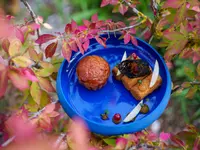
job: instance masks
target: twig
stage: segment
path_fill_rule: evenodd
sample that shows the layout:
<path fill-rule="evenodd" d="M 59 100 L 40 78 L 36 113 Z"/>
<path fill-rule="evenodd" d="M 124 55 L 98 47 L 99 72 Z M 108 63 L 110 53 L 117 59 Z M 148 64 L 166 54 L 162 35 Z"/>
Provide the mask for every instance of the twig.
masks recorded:
<path fill-rule="evenodd" d="M 142 32 L 139 37 L 140 38 L 144 36 L 144 35 L 149 29 L 147 26 Z"/>
<path fill-rule="evenodd" d="M 133 9 L 132 7 L 132 11 L 140 17 L 140 16 L 144 18 L 144 19 L 148 19 L 152 25 L 152 20 L 145 15 L 134 7 Z M 125 0 L 125 3 L 130 7 L 131 7 L 131 3 Z"/>
<path fill-rule="evenodd" d="M 150 45 L 154 37 L 154 35 L 152 35 L 149 40 L 149 43 Z"/>
<path fill-rule="evenodd" d="M 174 88 L 171 92 L 171 94 L 175 93 L 177 91 L 182 88 L 184 88 L 180 85 L 177 85 L 176 88 Z M 192 85 L 200 85 L 200 82 L 196 81 L 188 82 Z"/>
<path fill-rule="evenodd" d="M 39 112 L 34 113 L 34 115 L 27 120 L 29 121 L 37 117 L 45 110 L 46 106 L 45 107 L 38 111 Z M 15 135 L 13 136 L 6 141 L 0 146 L 5 147 L 11 143 L 16 137 Z M 55 104 L 59 102 L 60 101 L 54 101 L 56 102 L 52 102 L 52 104 Z"/>
<path fill-rule="evenodd" d="M 66 136 L 66 133 L 61 133 L 59 137 L 57 139 L 54 146 L 55 148 L 59 148 L 58 147 L 62 141 Z"/>
<path fill-rule="evenodd" d="M 151 0 L 151 7 L 155 17 L 156 14 L 158 9 L 158 7 L 157 2 L 155 0 Z"/>
<path fill-rule="evenodd" d="M 108 33 L 121 31 L 130 29 L 140 25 L 145 21 L 142 21 L 133 25 L 122 28 L 120 28 L 112 30 L 106 30 L 100 32 L 104 33 Z"/>
<path fill-rule="evenodd" d="M 21 0 L 21 1 L 25 6 L 26 8 L 29 12 L 34 22 L 38 24 L 38 22 L 36 18 L 36 15 L 29 4 L 26 0 Z M 37 29 L 37 36 L 39 37 L 40 36 L 39 29 Z"/>

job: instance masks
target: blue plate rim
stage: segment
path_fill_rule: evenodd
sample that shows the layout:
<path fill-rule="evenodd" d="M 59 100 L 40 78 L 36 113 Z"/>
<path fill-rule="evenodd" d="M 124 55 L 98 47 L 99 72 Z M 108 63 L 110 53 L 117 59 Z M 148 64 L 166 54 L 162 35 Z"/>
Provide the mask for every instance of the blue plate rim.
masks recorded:
<path fill-rule="evenodd" d="M 149 114 L 142 118 L 142 121 L 146 123 L 144 124 L 140 125 L 140 120 L 137 120 L 133 122 L 128 124 L 124 124 L 123 126 L 115 126 L 111 125 L 99 124 L 84 117 L 84 118 L 69 105 L 70 104 L 66 105 L 67 101 L 65 98 L 62 88 L 61 83 L 61 76 L 64 64 L 68 63 L 66 59 L 63 61 L 59 69 L 56 82 L 56 88 L 59 99 L 60 102 L 64 110 L 72 120 L 74 116 L 82 118 L 86 123 L 86 124 L 92 132 L 94 132 L 98 134 L 107 135 L 118 135 L 132 133 L 136 132 L 147 127 L 148 126 L 160 117 L 163 113 L 170 99 L 171 93 L 171 77 L 167 66 L 164 60 L 156 50 L 150 45 L 141 39 L 137 38 L 139 37 L 134 37 L 142 43 L 150 48 L 159 58 L 164 66 L 167 79 L 167 86 L 163 99 L 153 111 Z M 80 54 L 80 52 L 76 52 L 73 56 Z M 132 128 L 134 125 L 134 131 Z M 125 131 L 124 128 L 128 128 Z M 107 34 L 103 34 L 103 36 L 105 35 Z M 121 34 L 117 34 L 115 35 L 119 35 Z M 156 113 L 159 112 L 161 113 Z"/>

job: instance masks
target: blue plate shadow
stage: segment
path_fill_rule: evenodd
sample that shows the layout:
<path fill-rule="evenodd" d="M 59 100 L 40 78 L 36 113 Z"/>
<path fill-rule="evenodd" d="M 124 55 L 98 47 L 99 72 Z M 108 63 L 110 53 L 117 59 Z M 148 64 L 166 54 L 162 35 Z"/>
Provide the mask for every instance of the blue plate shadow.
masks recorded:
<path fill-rule="evenodd" d="M 125 46 L 123 40 L 118 40 L 121 34 L 117 34 L 116 37 L 112 34 L 110 34 L 110 37 L 107 41 L 107 47 L 105 48 L 100 45 L 94 39 L 90 41 L 90 46 L 86 53 L 83 55 L 79 52 L 73 54 L 70 63 L 64 60 L 59 70 L 57 78 L 57 93 L 61 104 L 66 113 L 72 118 L 76 116 L 81 117 L 87 124 L 91 132 L 104 135 L 117 135 L 137 132 L 142 130 L 147 127 L 160 117 L 164 111 L 167 105 L 170 98 L 171 90 L 171 80 L 169 72 L 167 67 L 164 61 L 160 55 L 150 45 L 143 41 L 137 38 L 138 46 L 135 46 L 130 43 Z M 97 55 L 102 57 L 109 63 L 111 70 L 116 64 L 120 62 L 125 50 L 128 56 L 129 55 L 134 52 L 142 59 L 146 60 L 153 69 L 153 67 L 156 59 L 158 61 L 160 69 L 160 74 L 163 81 L 161 87 L 160 87 L 144 99 L 144 103 L 148 104 L 150 111 L 146 114 L 139 114 L 134 122 L 129 123 L 125 124 L 121 123 L 117 125 L 112 122 L 112 116 L 116 113 L 120 113 L 123 119 L 138 103 L 130 93 L 126 90 L 121 82 L 114 79 L 111 72 L 107 83 L 102 89 L 95 91 L 91 91 L 79 84 L 76 73 L 76 66 L 81 59 L 86 56 L 91 55 Z M 100 116 L 105 110 L 109 110 L 109 120 L 103 121 Z M 101 36 L 103 37 L 107 37 L 107 34 Z M 145 100 L 148 98 L 150 100 Z"/>

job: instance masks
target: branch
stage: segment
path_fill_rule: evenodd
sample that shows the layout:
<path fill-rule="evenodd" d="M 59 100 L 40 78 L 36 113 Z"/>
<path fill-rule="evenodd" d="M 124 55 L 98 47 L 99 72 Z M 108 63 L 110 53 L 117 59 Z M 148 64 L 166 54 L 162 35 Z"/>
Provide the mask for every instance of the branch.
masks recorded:
<path fill-rule="evenodd" d="M 102 33 L 100 32 L 105 33 L 109 33 L 121 31 L 130 29 L 140 25 L 145 21 L 141 21 L 141 22 L 135 24 L 127 27 L 115 29 L 113 30 L 106 30 L 99 32 Z"/>
<path fill-rule="evenodd" d="M 151 0 L 151 7 L 154 14 L 155 17 L 158 9 L 158 7 L 157 2 L 155 0 Z"/>
<path fill-rule="evenodd" d="M 38 24 L 38 22 L 36 18 L 36 15 L 29 4 L 26 0 L 21 0 L 21 1 L 25 6 L 26 8 L 29 12 L 34 22 Z M 37 29 L 37 36 L 39 37 L 40 36 L 39 29 Z"/>
<path fill-rule="evenodd" d="M 184 88 L 180 85 L 177 85 L 173 90 L 172 88 L 171 94 L 175 93 L 177 91 L 182 88 Z M 200 87 L 200 82 L 198 81 L 191 81 L 193 82 L 188 82 L 192 85 L 199 85 Z"/>
<path fill-rule="evenodd" d="M 135 8 L 133 8 L 131 7 L 131 3 L 125 0 L 125 2 L 128 6 L 132 8 L 132 11 L 140 17 L 140 16 L 144 18 L 144 19 L 148 19 L 152 25 L 152 20 L 145 15 L 141 12 Z"/>

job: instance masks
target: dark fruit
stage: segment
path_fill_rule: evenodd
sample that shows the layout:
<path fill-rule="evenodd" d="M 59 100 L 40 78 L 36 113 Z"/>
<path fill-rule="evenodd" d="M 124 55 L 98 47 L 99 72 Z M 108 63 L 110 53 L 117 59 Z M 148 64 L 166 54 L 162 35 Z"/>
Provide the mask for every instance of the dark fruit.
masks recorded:
<path fill-rule="evenodd" d="M 133 59 L 137 59 L 137 55 L 134 53 L 132 53 L 132 55 Z"/>
<path fill-rule="evenodd" d="M 104 120 L 108 120 L 108 116 L 105 112 L 104 114 L 101 114 L 101 119 Z"/>
<path fill-rule="evenodd" d="M 148 113 L 149 112 L 149 108 L 148 105 L 144 104 L 143 104 L 141 109 L 140 112 L 144 114 Z"/>
<path fill-rule="evenodd" d="M 113 117 L 113 119 L 112 119 L 115 124 L 119 124 L 121 121 L 121 115 L 118 113 L 116 113 Z"/>

